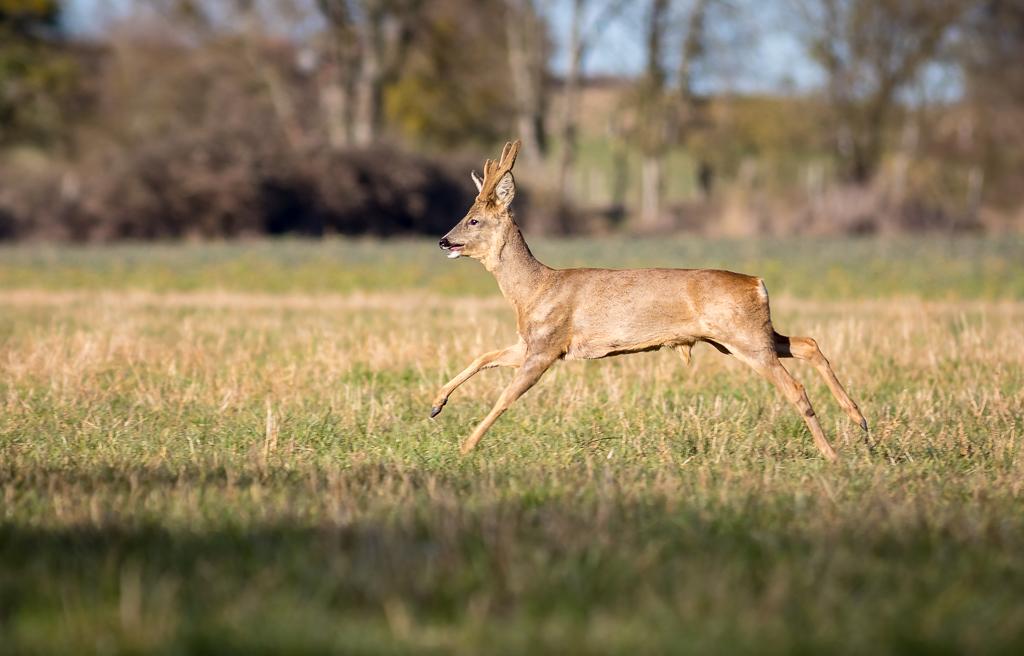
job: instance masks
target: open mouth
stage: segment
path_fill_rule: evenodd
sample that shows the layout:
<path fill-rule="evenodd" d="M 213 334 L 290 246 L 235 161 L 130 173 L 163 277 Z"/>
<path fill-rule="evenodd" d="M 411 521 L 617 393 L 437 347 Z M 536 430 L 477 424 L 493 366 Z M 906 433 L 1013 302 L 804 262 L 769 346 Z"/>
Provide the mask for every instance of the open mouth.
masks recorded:
<path fill-rule="evenodd" d="M 460 257 L 463 244 L 452 244 L 447 250 L 449 251 L 447 255 L 448 259 L 454 259 Z"/>

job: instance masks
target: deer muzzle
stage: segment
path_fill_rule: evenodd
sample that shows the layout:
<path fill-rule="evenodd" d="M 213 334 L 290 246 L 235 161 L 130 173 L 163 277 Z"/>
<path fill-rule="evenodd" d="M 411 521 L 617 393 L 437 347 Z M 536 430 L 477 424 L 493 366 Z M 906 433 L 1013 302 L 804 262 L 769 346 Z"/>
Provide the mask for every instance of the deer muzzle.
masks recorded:
<path fill-rule="evenodd" d="M 461 250 L 464 245 L 462 244 L 452 244 L 446 236 L 439 241 L 439 247 L 443 250 L 449 251 L 448 258 L 453 259 L 458 258 L 461 254 Z"/>

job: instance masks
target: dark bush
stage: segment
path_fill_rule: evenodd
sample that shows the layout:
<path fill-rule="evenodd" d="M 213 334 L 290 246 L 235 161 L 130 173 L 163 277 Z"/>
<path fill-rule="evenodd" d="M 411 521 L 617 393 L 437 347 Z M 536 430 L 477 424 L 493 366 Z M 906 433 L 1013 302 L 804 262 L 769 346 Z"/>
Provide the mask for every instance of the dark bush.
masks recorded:
<path fill-rule="evenodd" d="M 0 239 L 41 238 L 80 241 L 106 241 L 119 239 L 224 238 L 265 234 L 318 236 L 327 233 L 350 235 L 442 234 L 462 216 L 474 197 L 466 163 L 455 166 L 391 148 L 338 152 L 321 151 L 300 156 L 246 134 L 180 135 L 118 151 L 118 156 L 32 173 L 13 169 L 0 173 Z"/>
<path fill-rule="evenodd" d="M 429 234 L 442 234 L 464 215 L 474 195 L 468 173 L 470 165 L 463 165 L 461 175 L 453 165 L 444 165 L 424 157 L 386 148 L 325 155 L 315 160 L 315 170 L 312 177 L 317 183 L 317 199 L 325 230 L 343 234 L 362 234 L 385 235 L 422 233 Z"/>

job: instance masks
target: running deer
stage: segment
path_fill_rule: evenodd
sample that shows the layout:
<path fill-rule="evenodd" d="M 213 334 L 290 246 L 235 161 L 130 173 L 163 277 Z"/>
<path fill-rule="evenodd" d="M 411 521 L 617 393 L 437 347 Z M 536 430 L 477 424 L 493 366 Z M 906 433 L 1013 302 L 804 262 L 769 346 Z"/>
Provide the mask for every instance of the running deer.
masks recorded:
<path fill-rule="evenodd" d="M 804 389 L 779 361 L 788 357 L 809 361 L 825 381 L 835 399 L 853 421 L 867 431 L 867 422 L 836 376 L 812 337 L 786 337 L 773 330 L 766 287 L 760 278 L 721 270 L 653 269 L 619 270 L 584 268 L 559 270 L 547 267 L 533 256 L 509 208 L 516 191 L 512 170 L 521 142 L 505 144 L 500 161 L 486 160 L 483 179 L 471 173 L 479 193 L 465 217 L 438 242 L 451 259 L 464 256 L 476 259 L 495 277 L 502 293 L 515 309 L 519 338 L 517 344 L 482 354 L 440 390 L 433 403 L 431 418 L 439 415 L 453 391 L 483 369 L 506 365 L 519 369 L 488 414 L 461 446 L 463 455 L 473 449 L 493 423 L 558 360 L 594 359 L 671 347 L 688 365 L 693 344 L 705 341 L 724 354 L 735 356 L 776 386 L 801 415 L 822 455 L 832 462 L 838 458 L 825 436 Z"/>

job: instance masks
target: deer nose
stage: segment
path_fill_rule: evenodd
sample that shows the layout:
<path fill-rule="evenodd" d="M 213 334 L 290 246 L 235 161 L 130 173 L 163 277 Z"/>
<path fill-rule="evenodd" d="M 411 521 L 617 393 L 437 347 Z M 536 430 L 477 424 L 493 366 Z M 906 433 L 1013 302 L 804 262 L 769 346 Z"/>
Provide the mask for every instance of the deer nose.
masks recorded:
<path fill-rule="evenodd" d="M 439 247 L 446 250 L 450 248 L 451 244 L 447 238 L 448 237 L 445 237 L 439 240 Z"/>

